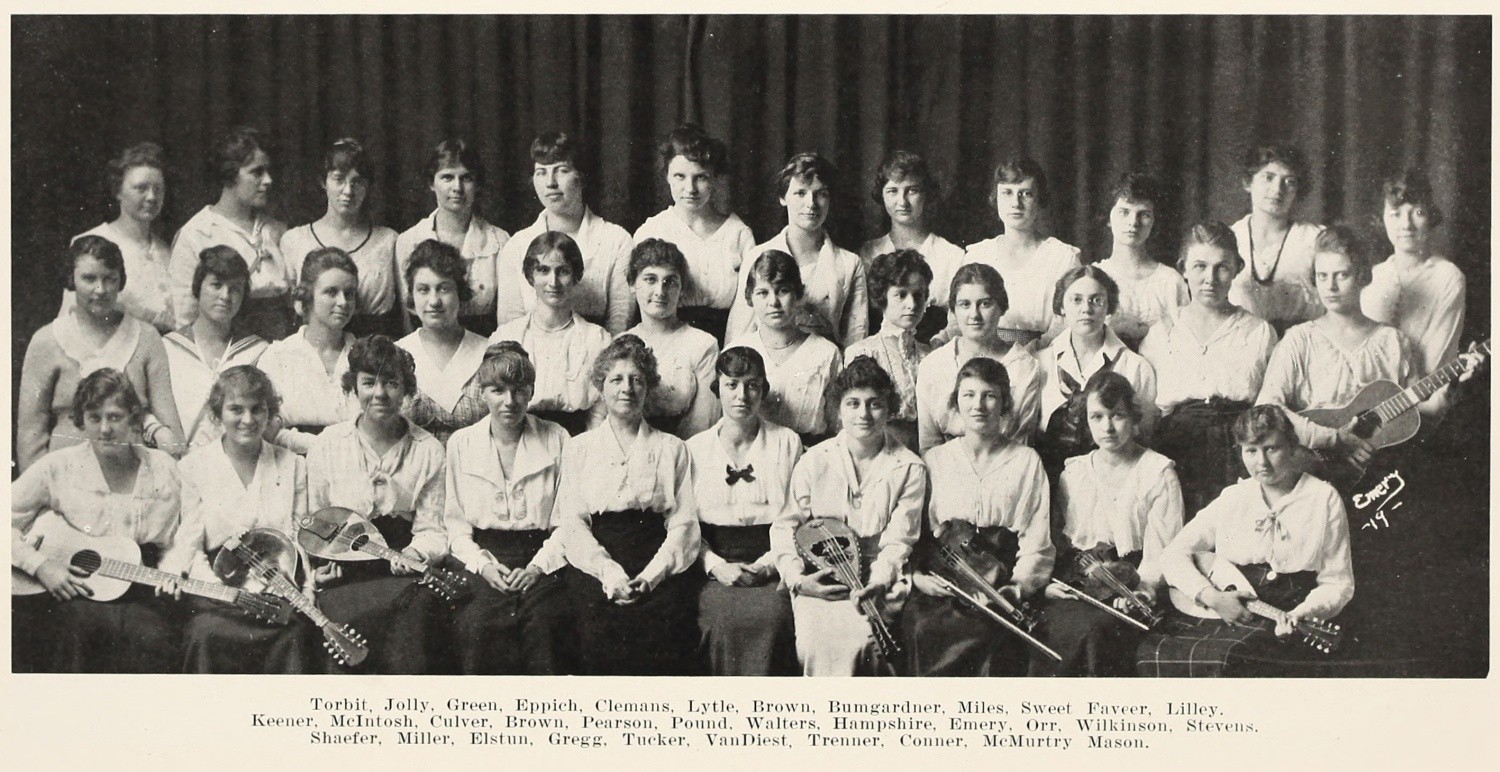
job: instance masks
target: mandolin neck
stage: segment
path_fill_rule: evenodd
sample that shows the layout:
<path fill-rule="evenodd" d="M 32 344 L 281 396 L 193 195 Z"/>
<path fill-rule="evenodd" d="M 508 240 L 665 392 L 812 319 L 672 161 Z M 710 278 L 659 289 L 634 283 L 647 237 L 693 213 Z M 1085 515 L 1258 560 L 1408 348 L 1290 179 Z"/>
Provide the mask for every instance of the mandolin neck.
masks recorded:
<path fill-rule="evenodd" d="M 1277 623 L 1283 623 L 1289 621 L 1287 612 L 1258 599 L 1256 600 L 1250 600 L 1245 603 L 1246 609 L 1252 613 Z"/>
<path fill-rule="evenodd" d="M 107 558 L 102 558 L 98 572 L 104 576 L 158 588 L 169 582 L 175 582 L 183 592 L 231 604 L 235 603 L 239 597 L 239 590 L 225 585 L 198 580 L 184 578 L 162 571 L 135 564 Z"/>
<path fill-rule="evenodd" d="M 415 572 L 425 572 L 429 566 L 424 562 L 392 549 L 384 544 L 368 539 L 364 544 L 360 545 L 357 549 L 385 560 L 389 563 L 402 567 Z"/>

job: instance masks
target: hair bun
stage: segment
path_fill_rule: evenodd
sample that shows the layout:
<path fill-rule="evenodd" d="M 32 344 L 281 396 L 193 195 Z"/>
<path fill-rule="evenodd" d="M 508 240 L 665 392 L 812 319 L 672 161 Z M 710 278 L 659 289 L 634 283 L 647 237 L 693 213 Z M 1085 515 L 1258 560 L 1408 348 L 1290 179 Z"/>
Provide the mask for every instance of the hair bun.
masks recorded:
<path fill-rule="evenodd" d="M 488 360 L 502 355 L 508 353 L 515 353 L 530 361 L 530 356 L 520 342 L 512 340 L 506 340 L 490 344 L 487 348 L 484 355 L 484 360 Z"/>

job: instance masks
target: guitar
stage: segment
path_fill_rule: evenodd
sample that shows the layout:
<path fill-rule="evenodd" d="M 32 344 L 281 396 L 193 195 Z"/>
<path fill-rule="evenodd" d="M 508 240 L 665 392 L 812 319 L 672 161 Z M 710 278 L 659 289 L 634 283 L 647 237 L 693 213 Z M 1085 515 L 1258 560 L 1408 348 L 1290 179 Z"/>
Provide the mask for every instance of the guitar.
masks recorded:
<path fill-rule="evenodd" d="M 347 625 L 331 621 L 295 586 L 290 577 L 294 574 L 297 560 L 296 550 L 290 539 L 279 531 L 257 527 L 227 541 L 214 560 L 213 570 L 227 584 L 233 586 L 262 586 L 270 593 L 284 599 L 321 629 L 325 648 L 341 663 L 356 667 L 369 655 L 366 642 L 362 635 Z"/>
<path fill-rule="evenodd" d="M 1365 385 L 1354 399 L 1342 407 L 1303 410 L 1300 415 L 1323 427 L 1341 429 L 1353 421 L 1355 434 L 1368 442 L 1375 451 L 1409 441 L 1421 427 L 1420 415 L 1414 408 L 1464 372 L 1465 364 L 1461 357 L 1449 362 L 1405 389 L 1390 381 L 1378 380 Z M 1491 340 L 1474 345 L 1475 352 L 1487 358 L 1491 352 Z M 1356 469 L 1362 476 L 1364 469 L 1355 464 Z"/>
<path fill-rule="evenodd" d="M 49 514 L 37 519 L 27 535 L 27 541 L 44 554 L 87 572 L 83 583 L 92 591 L 91 600 L 106 602 L 122 597 L 132 584 L 160 587 L 174 582 L 183 592 L 234 606 L 244 613 L 270 624 L 285 625 L 290 621 L 291 609 L 286 602 L 276 597 L 209 582 L 184 578 L 141 565 L 140 545 L 123 536 L 91 536 L 77 531 L 58 515 Z M 12 568 L 12 595 L 32 595 L 47 591 L 33 576 Z"/>
<path fill-rule="evenodd" d="M 1245 602 L 1246 609 L 1256 615 L 1277 623 L 1289 623 L 1297 637 L 1310 647 L 1325 654 L 1331 654 L 1341 646 L 1343 634 L 1342 628 L 1333 622 L 1311 618 L 1304 618 L 1297 622 L 1291 622 L 1286 611 L 1256 599 Z M 1234 564 L 1211 552 L 1198 552 L 1193 555 L 1194 563 L 1215 588 L 1221 591 L 1234 591 L 1242 589 L 1253 589 L 1251 584 Z M 1217 611 L 1200 603 L 1174 587 L 1169 589 L 1170 601 L 1182 613 L 1201 618 L 1216 619 L 1221 618 Z"/>
<path fill-rule="evenodd" d="M 326 507 L 316 512 L 299 525 L 298 542 L 309 554 L 334 561 L 360 561 L 380 559 L 420 574 L 419 582 L 450 602 L 466 596 L 474 589 L 468 573 L 462 574 L 416 559 L 390 548 L 377 528 L 367 519 L 352 510 L 340 507 Z"/>
<path fill-rule="evenodd" d="M 797 550 L 803 559 L 820 570 L 831 568 L 835 577 L 853 592 L 865 587 L 862 579 L 859 539 L 843 520 L 815 517 L 799 525 L 794 532 L 794 539 Z M 871 627 L 877 645 L 887 664 L 894 670 L 903 660 L 902 647 L 883 619 L 873 598 L 867 597 L 859 602 L 858 606 Z"/>

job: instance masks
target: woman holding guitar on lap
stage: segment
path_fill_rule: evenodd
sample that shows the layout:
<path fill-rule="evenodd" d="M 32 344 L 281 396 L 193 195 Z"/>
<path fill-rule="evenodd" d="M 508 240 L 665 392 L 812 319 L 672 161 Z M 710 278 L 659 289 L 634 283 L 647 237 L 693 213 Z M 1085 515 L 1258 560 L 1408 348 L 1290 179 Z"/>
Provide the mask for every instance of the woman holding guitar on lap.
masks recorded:
<path fill-rule="evenodd" d="M 806 676 L 870 674 L 905 664 L 887 661 L 884 668 L 876 668 L 870 657 L 874 619 L 866 619 L 860 601 L 892 599 L 906 590 L 900 574 L 918 537 L 922 507 L 927 490 L 927 471 L 919 458 L 886 432 L 887 422 L 901 402 L 890 376 L 870 357 L 858 357 L 832 379 L 826 397 L 837 409 L 840 433 L 808 450 L 793 468 L 791 488 L 793 502 L 773 526 L 771 536 L 780 577 L 791 590 L 797 653 Z M 810 568 L 795 546 L 797 528 L 814 517 L 844 521 L 858 540 L 863 587 L 853 587 L 836 577 L 834 568 Z"/>

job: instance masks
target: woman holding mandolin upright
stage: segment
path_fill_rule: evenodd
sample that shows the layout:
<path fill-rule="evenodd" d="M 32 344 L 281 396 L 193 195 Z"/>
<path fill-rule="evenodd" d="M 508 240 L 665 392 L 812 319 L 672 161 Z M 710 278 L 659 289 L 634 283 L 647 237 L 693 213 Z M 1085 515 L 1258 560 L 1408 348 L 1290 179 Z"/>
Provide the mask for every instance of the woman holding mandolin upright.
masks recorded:
<path fill-rule="evenodd" d="M 483 586 L 457 610 L 454 620 L 459 673 L 466 674 L 564 674 L 576 672 L 576 632 L 560 569 L 566 565 L 561 538 L 554 528 L 553 511 L 558 492 L 562 450 L 569 433 L 562 427 L 527 412 L 537 373 L 526 351 L 515 341 L 492 344 L 475 377 L 490 412 L 489 420 L 461 429 L 448 442 L 444 519 L 454 559 L 483 580 Z"/>
<path fill-rule="evenodd" d="M 790 588 L 796 631 L 796 648 L 805 676 L 872 674 L 903 668 L 904 663 L 889 658 L 900 655 L 885 643 L 879 647 L 884 667 L 874 659 L 875 647 L 889 631 L 884 618 L 893 612 L 882 603 L 898 599 L 907 589 L 900 576 L 918 536 L 923 502 L 927 492 L 927 474 L 921 459 L 886 432 L 887 423 L 901 402 L 891 377 L 870 357 L 858 357 L 832 379 L 826 398 L 836 407 L 840 426 L 838 434 L 806 451 L 792 472 L 792 503 L 772 527 L 772 544 L 782 581 Z M 838 565 L 809 565 L 809 558 L 831 553 L 833 545 L 809 541 L 801 529 L 824 519 L 838 521 L 857 538 L 859 565 L 842 571 Z"/>
<path fill-rule="evenodd" d="M 407 560 L 337 563 L 321 568 L 319 606 L 334 620 L 347 623 L 369 636 L 379 671 L 387 673 L 420 673 L 428 671 L 429 637 L 437 633 L 440 623 L 433 593 L 414 584 L 410 560 L 430 565 L 448 553 L 448 541 L 443 527 L 445 454 L 442 445 L 428 432 L 401 414 L 402 404 L 418 392 L 416 369 L 412 356 L 384 335 L 373 335 L 357 341 L 349 352 L 349 368 L 344 377 L 344 390 L 356 396 L 361 411 L 354 420 L 330 426 L 318 436 L 308 456 L 309 512 L 315 514 L 326 507 L 341 507 L 369 520 L 389 547 Z"/>
<path fill-rule="evenodd" d="M 269 378 L 253 365 L 238 365 L 219 374 L 207 397 L 206 411 L 220 438 L 195 448 L 179 464 L 182 481 L 182 523 L 165 563 L 175 570 L 184 570 L 190 579 L 220 583 L 213 569 L 215 558 L 228 540 L 254 528 L 273 529 L 295 540 L 297 524 L 307 513 L 307 471 L 304 459 L 293 451 L 268 443 L 263 436 L 279 412 L 279 397 Z M 303 673 L 309 671 L 308 629 L 300 620 L 282 628 L 258 623 L 229 607 L 195 599 L 189 601 L 192 616 L 183 629 L 184 672 L 193 673 Z M 305 592 L 313 594 L 310 575 Z"/>
<path fill-rule="evenodd" d="M 955 595 L 954 588 L 984 601 L 991 590 L 997 590 L 1014 610 L 1045 585 L 1052 570 L 1054 554 L 1049 532 L 1049 484 L 1036 451 L 1009 438 L 1008 429 L 1012 411 L 1012 392 L 1006 367 L 992 359 L 976 356 L 960 367 L 948 405 L 965 423 L 964 434 L 929 451 L 924 458 L 933 480 L 926 533 L 919 552 L 924 562 L 913 576 L 913 592 L 904 621 L 913 675 L 972 676 L 1012 676 L 1026 673 L 1026 656 L 1024 640 Z M 990 590 L 966 582 L 966 567 L 973 569 Z"/>
<path fill-rule="evenodd" d="M 70 564 L 70 556 L 48 551 L 25 536 L 43 518 L 60 518 L 67 530 L 95 537 L 123 537 L 141 546 L 145 565 L 156 565 L 156 557 L 171 545 L 179 524 L 180 480 L 175 462 L 167 453 L 143 446 L 140 437 L 145 408 L 131 383 L 121 371 L 104 367 L 82 378 L 73 397 L 72 422 L 83 429 L 86 442 L 49 453 L 31 466 L 12 485 L 12 566 L 39 586 L 37 595 L 13 597 L 12 637 L 16 671 L 71 672 L 174 672 L 178 669 L 177 632 L 168 615 L 150 595 L 137 585 L 121 599 L 106 603 L 92 601 L 86 570 Z"/>

